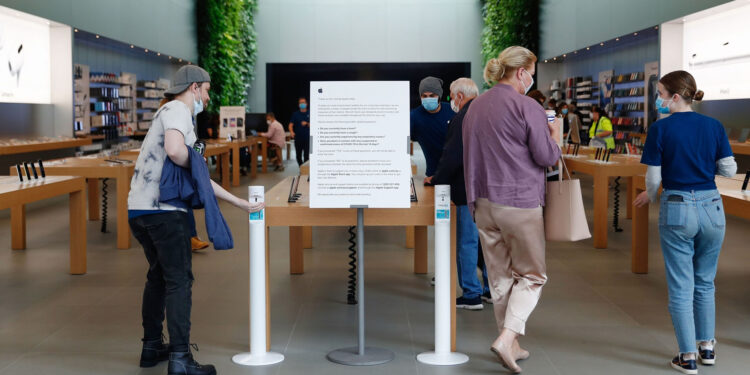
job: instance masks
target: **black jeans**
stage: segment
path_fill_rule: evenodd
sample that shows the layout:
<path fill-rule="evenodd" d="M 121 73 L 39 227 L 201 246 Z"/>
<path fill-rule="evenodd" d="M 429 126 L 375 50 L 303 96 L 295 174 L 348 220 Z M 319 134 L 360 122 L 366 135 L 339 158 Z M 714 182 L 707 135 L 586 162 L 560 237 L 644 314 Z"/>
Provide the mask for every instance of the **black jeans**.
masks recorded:
<path fill-rule="evenodd" d="M 296 159 L 299 166 L 300 166 L 309 160 L 309 138 L 304 140 L 295 138 L 295 143 Z"/>
<path fill-rule="evenodd" d="M 166 309 L 170 347 L 171 352 L 187 352 L 189 347 L 191 305 L 191 289 L 194 278 L 191 270 L 192 266 L 189 217 L 185 212 L 175 211 L 141 216 L 130 219 L 129 223 L 134 235 L 143 247 L 149 265 L 142 303 L 142 316 L 145 340 L 155 340 L 161 338 Z"/>

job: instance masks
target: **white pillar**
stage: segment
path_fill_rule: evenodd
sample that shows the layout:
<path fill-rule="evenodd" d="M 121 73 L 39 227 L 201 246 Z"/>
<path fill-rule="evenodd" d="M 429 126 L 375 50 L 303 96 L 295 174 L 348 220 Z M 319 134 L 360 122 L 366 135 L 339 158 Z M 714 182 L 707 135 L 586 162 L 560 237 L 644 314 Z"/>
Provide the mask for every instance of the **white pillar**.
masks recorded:
<path fill-rule="evenodd" d="M 266 244 L 265 209 L 260 211 L 249 214 L 249 234 L 250 254 L 249 259 L 250 281 L 250 353 L 241 353 L 233 356 L 232 361 L 237 364 L 251 366 L 263 366 L 278 363 L 284 360 L 284 355 L 266 351 L 267 340 L 266 297 Z M 249 202 L 264 202 L 264 186 L 249 186 Z"/>
<path fill-rule="evenodd" d="M 456 365 L 464 363 L 470 359 L 467 355 L 451 351 L 451 300 L 450 286 L 451 258 L 450 189 L 449 185 L 436 185 L 435 190 L 435 222 L 434 227 L 435 239 L 434 243 L 435 249 L 435 290 L 435 351 L 422 353 L 416 357 L 419 362 L 432 365 Z"/>

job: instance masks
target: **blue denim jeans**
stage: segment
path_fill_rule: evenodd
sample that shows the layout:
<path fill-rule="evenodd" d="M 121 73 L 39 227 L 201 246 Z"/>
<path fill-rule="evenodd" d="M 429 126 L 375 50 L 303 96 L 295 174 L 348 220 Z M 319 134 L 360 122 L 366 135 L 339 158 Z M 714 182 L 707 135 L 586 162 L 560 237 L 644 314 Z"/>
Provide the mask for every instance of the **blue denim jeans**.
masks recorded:
<path fill-rule="evenodd" d="M 458 282 L 463 292 L 463 297 L 471 299 L 476 298 L 489 291 L 486 268 L 483 261 L 480 265 L 479 258 L 481 251 L 479 243 L 478 231 L 467 205 L 457 205 L 457 264 Z M 477 266 L 481 267 L 483 284 L 477 279 Z"/>
<path fill-rule="evenodd" d="M 691 191 L 664 190 L 661 197 L 659 223 L 661 246 L 665 262 L 667 282 L 669 293 L 669 309 L 679 347 L 680 353 L 697 353 L 696 341 L 709 341 L 714 339 L 715 327 L 715 290 L 714 283 L 719 255 L 724 238 L 726 222 L 721 196 L 717 190 Z"/>

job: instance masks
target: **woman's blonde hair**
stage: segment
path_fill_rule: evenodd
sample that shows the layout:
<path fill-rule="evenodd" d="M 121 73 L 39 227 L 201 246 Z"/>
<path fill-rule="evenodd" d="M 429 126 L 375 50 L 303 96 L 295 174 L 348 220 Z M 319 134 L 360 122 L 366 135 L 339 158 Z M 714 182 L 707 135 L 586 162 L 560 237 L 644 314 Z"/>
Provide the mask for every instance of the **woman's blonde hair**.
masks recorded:
<path fill-rule="evenodd" d="M 493 58 L 488 61 L 485 67 L 484 74 L 484 81 L 491 85 L 498 82 L 514 71 L 520 68 L 530 69 L 537 60 L 535 54 L 526 48 L 519 46 L 512 46 L 505 49 L 499 54 L 497 58 Z"/>

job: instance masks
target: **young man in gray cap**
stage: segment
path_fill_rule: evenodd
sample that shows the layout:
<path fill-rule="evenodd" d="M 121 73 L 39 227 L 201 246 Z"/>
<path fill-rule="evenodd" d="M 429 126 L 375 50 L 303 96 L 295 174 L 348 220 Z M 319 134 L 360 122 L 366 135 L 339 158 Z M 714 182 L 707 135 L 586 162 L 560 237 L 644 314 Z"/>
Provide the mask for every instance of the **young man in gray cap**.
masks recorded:
<path fill-rule="evenodd" d="M 418 142 L 424 154 L 426 162 L 426 176 L 432 176 L 435 172 L 443 150 L 449 121 L 455 115 L 449 103 L 439 101 L 443 93 L 443 80 L 429 76 L 420 81 L 419 90 L 421 105 L 411 111 L 410 120 L 411 139 Z"/>
<path fill-rule="evenodd" d="M 140 363 L 141 367 L 153 367 L 161 361 L 169 359 L 168 371 L 169 375 L 216 375 L 214 365 L 201 365 L 194 360 L 190 351 L 190 335 L 191 289 L 193 278 L 191 260 L 191 230 L 186 210 L 160 202 L 160 179 L 167 156 L 173 163 L 190 169 L 190 155 L 186 146 L 192 147 L 197 139 L 193 126 L 192 118 L 202 111 L 209 99 L 210 75 L 200 67 L 188 65 L 179 69 L 175 75 L 172 87 L 164 95 L 172 100 L 157 111 L 144 141 L 136 163 L 128 199 L 129 224 L 135 237 L 143 247 L 149 266 L 143 297 L 142 314 L 144 332 L 142 353 Z M 263 208 L 263 204 L 254 204 L 230 194 L 215 182 L 211 181 L 215 196 L 247 212 L 254 212 Z M 169 346 L 162 342 L 162 334 L 165 309 L 170 342 Z"/>

